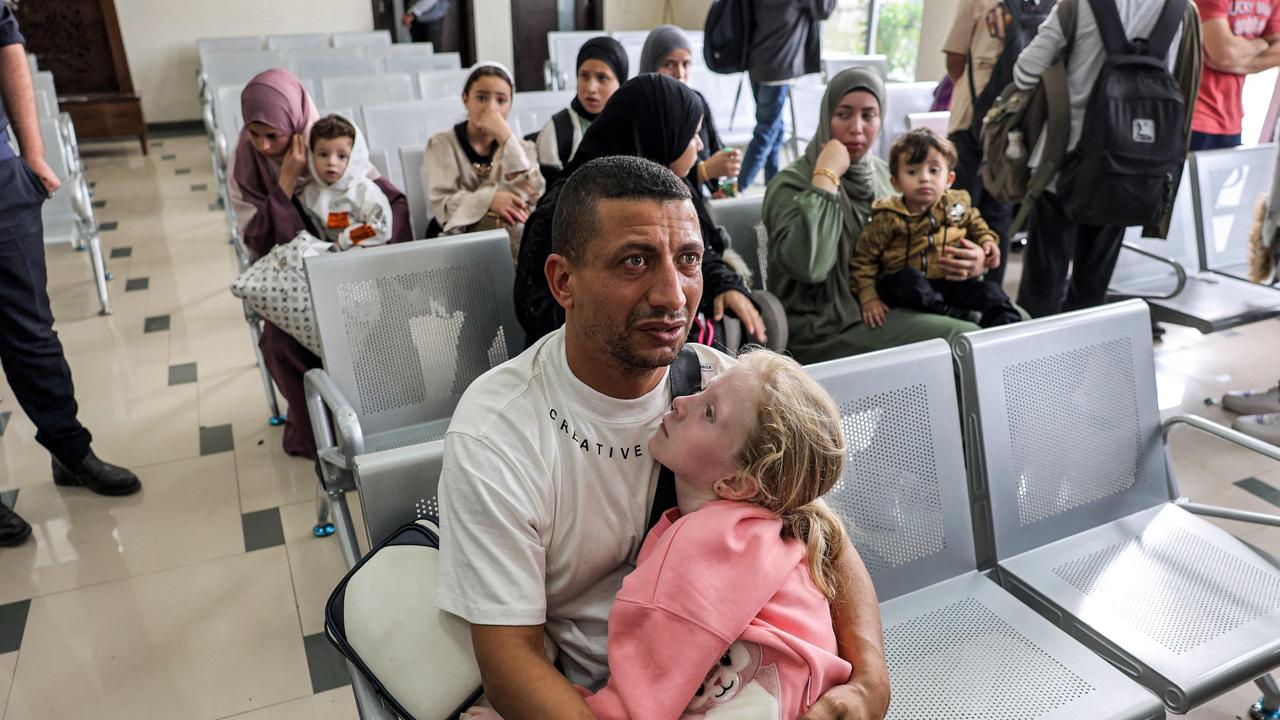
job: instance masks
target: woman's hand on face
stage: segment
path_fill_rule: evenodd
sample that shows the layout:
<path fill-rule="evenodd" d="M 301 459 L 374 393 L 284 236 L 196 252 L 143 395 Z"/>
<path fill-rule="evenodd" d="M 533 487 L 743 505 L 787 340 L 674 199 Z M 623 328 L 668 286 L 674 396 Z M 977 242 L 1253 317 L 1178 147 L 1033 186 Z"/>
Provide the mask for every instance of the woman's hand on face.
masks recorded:
<path fill-rule="evenodd" d="M 742 153 L 736 149 L 714 153 L 704 162 L 704 166 L 708 180 L 724 177 L 735 177 L 740 173 Z"/>
<path fill-rule="evenodd" d="M 529 205 L 519 196 L 508 191 L 498 190 L 495 195 L 489 209 L 509 225 L 521 224 L 527 221 L 529 213 Z"/>
<path fill-rule="evenodd" d="M 486 110 L 474 121 L 478 129 L 492 137 L 501 144 L 505 143 L 513 134 L 505 118 L 495 110 Z"/>
<path fill-rule="evenodd" d="M 308 160 L 307 156 L 308 150 L 307 143 L 301 134 L 294 134 L 283 156 L 279 181 L 280 186 L 286 195 L 292 196 L 297 181 L 308 166 Z"/>
<path fill-rule="evenodd" d="M 838 177 L 843 176 L 853 162 L 847 148 L 840 140 L 832 139 L 825 144 L 815 164 L 815 168 L 825 168 L 831 171 Z"/>
<path fill-rule="evenodd" d="M 967 239 L 960 239 L 957 244 L 944 246 L 939 264 L 943 268 L 945 280 L 960 281 L 976 278 L 986 270 L 986 254 L 982 248 Z"/>

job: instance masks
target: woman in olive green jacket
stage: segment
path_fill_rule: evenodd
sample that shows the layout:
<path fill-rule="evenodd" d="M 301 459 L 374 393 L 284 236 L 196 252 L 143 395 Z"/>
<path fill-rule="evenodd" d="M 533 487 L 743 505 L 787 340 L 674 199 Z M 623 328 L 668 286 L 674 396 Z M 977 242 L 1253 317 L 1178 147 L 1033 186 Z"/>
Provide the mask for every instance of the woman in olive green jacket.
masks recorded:
<path fill-rule="evenodd" d="M 852 67 L 831 79 L 822 102 L 819 129 L 804 155 L 778 174 L 768 185 L 761 215 L 768 231 L 768 274 L 771 289 L 786 309 L 790 337 L 787 349 L 802 363 L 818 362 L 934 338 L 949 339 L 978 327 L 970 322 L 898 308 L 890 310 L 882 327 L 873 330 L 862 323 L 861 312 L 850 286 L 848 267 L 858 237 L 869 220 L 872 201 L 891 194 L 887 164 L 870 152 L 879 133 L 883 83 L 873 71 Z M 966 279 L 983 273 L 983 250 L 966 240 L 941 261 L 949 279 Z"/>

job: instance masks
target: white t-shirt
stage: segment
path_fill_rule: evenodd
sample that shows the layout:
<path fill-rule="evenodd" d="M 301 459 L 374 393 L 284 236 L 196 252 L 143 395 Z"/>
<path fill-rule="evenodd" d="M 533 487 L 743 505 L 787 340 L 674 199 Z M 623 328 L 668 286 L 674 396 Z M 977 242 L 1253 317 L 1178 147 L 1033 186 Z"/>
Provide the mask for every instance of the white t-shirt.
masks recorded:
<path fill-rule="evenodd" d="M 624 576 L 633 569 L 645 532 L 660 466 L 649 457 L 648 442 L 671 403 L 669 380 L 665 378 L 647 395 L 630 401 L 612 398 L 595 391 L 572 374 L 567 363 L 563 329 L 546 336 L 517 357 L 479 377 L 464 394 L 449 426 L 439 492 L 442 527 L 437 606 L 476 625 L 544 625 L 548 636 L 558 646 L 561 665 L 570 681 L 594 689 L 607 680 L 607 617 Z M 702 362 L 703 384 L 733 362 L 731 358 L 705 346 L 694 345 Z"/>

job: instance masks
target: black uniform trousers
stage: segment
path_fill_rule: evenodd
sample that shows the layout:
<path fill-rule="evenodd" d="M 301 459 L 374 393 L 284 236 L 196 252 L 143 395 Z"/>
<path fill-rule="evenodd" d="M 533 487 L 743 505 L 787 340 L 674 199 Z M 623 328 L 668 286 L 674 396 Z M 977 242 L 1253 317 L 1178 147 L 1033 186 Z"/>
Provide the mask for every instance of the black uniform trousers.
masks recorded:
<path fill-rule="evenodd" d="M 987 271 L 985 277 L 998 285 L 1002 284 L 1006 268 L 1010 259 L 1011 241 L 1009 230 L 1013 217 L 1013 207 L 987 192 L 982 182 L 979 172 L 982 160 L 981 148 L 967 131 L 957 131 L 949 136 L 957 152 L 956 177 L 952 187 L 969 192 L 973 207 L 977 208 L 991 230 L 998 234 L 1001 257 L 1001 265 Z"/>
<path fill-rule="evenodd" d="M 897 307 L 968 320 L 970 311 L 980 313 L 979 326 L 986 328 L 1020 321 L 1022 316 L 999 285 L 988 280 L 974 279 L 959 281 L 926 278 L 924 272 L 908 267 L 881 277 L 876 283 L 877 294 L 889 308 Z"/>
<path fill-rule="evenodd" d="M 1018 304 L 1036 318 L 1073 310 L 1098 306 L 1105 302 L 1107 289 L 1121 249 L 1125 228 L 1120 226 L 1107 226 L 1078 223 L 1068 217 L 1055 193 L 1046 191 L 1036 201 L 1030 216 L 1027 247 L 1023 254 L 1023 269 L 1018 294 Z"/>
<path fill-rule="evenodd" d="M 78 409 L 70 371 L 60 342 L 53 328 L 53 318 L 46 289 L 47 281 L 41 207 L 47 196 L 44 185 L 20 157 L 0 160 L 0 365 L 19 404 L 37 428 L 36 440 L 67 467 L 75 467 L 89 452 L 91 435 L 76 419 Z"/>

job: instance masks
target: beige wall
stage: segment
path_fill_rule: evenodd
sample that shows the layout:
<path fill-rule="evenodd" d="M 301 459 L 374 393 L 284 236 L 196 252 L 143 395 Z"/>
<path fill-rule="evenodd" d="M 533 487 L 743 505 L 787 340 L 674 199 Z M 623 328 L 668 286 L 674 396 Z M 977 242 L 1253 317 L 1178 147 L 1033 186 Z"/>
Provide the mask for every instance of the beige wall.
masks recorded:
<path fill-rule="evenodd" d="M 640 30 L 648 30 L 664 22 L 664 0 L 603 0 L 603 26 L 605 31 Z M 684 0 L 676 0 L 677 3 Z"/>
<path fill-rule="evenodd" d="M 945 58 L 942 48 L 954 19 L 957 3 L 953 0 L 924 0 L 923 16 L 924 20 L 921 32 L 920 47 L 916 70 L 916 80 L 921 81 L 939 81 L 946 72 Z"/>
<path fill-rule="evenodd" d="M 473 16 L 477 21 L 476 25 L 482 25 L 483 31 L 476 34 L 475 41 L 476 57 L 477 61 L 497 61 L 514 70 L 514 56 L 511 5 L 510 0 L 473 0 Z"/>
<path fill-rule="evenodd" d="M 365 31 L 373 29 L 371 3 L 367 0 L 220 0 L 214 2 L 189 0 L 116 0 L 124 43 L 135 88 L 142 95 L 144 112 L 147 122 L 165 122 L 200 119 L 200 109 L 195 86 L 197 38 L 256 34 L 264 35 L 308 32 Z"/>

